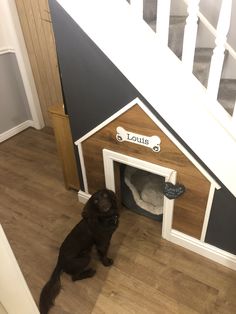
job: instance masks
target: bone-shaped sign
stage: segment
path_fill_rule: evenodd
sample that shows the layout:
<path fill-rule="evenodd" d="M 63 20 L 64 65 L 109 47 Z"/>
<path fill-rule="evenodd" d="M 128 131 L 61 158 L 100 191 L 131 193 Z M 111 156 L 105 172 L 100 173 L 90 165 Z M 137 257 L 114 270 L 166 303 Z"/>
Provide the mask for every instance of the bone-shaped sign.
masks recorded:
<path fill-rule="evenodd" d="M 145 146 L 151 148 L 154 152 L 158 152 L 160 151 L 160 147 L 161 139 L 157 136 L 153 136 L 149 137 L 144 135 L 142 135 L 127 131 L 122 127 L 117 127 L 116 132 L 117 130 L 116 139 L 120 142 L 126 141 L 131 142 L 140 145 Z"/>

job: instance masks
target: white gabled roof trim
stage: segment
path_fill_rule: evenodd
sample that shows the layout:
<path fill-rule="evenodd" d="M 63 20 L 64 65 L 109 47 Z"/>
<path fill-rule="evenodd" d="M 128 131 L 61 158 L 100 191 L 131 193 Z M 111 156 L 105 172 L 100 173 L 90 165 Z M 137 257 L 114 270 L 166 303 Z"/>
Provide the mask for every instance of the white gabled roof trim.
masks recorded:
<path fill-rule="evenodd" d="M 152 120 L 168 137 L 182 152 L 198 169 L 207 179 L 212 184 L 214 185 L 216 189 L 222 188 L 221 187 L 215 180 L 200 164 L 187 150 L 172 134 L 158 119 L 146 106 L 141 100 L 137 97 L 114 114 L 97 126 L 86 134 L 76 141 L 75 140 L 75 145 L 79 146 L 81 149 L 81 143 L 85 140 L 90 137 L 98 131 L 103 128 L 108 124 L 124 113 L 135 105 L 139 105 L 141 108 Z"/>
<path fill-rule="evenodd" d="M 75 142 L 75 145 L 77 145 L 85 140 L 101 129 L 114 120 L 125 112 L 132 107 L 137 104 L 140 105 L 141 102 L 144 107 L 145 105 L 138 99 L 140 98 L 135 98 L 135 99 L 118 111 L 100 124 Z M 140 107 L 142 107 L 141 105 Z"/>

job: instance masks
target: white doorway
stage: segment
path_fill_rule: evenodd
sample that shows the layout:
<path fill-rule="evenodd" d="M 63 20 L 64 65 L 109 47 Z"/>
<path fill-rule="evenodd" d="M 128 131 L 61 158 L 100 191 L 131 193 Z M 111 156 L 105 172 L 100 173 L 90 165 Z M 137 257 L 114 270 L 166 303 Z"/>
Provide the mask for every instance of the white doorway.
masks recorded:
<path fill-rule="evenodd" d="M 104 170 L 106 187 L 116 192 L 114 162 L 116 162 L 144 170 L 151 173 L 156 174 L 165 178 L 165 182 L 170 182 L 174 184 L 176 183 L 176 171 L 172 169 L 148 162 L 106 149 L 103 149 L 103 154 Z M 163 212 L 162 233 L 162 237 L 168 240 L 170 236 L 172 225 L 173 214 L 174 204 L 174 200 L 171 200 L 164 196 Z"/>
<path fill-rule="evenodd" d="M 0 226 L 0 258 L 1 262 L 0 273 L 0 313 L 15 314 L 15 313 L 22 314 L 39 314 L 39 311 L 34 301 L 26 282 L 24 278 L 14 255 L 9 244 L 1 225 Z"/>

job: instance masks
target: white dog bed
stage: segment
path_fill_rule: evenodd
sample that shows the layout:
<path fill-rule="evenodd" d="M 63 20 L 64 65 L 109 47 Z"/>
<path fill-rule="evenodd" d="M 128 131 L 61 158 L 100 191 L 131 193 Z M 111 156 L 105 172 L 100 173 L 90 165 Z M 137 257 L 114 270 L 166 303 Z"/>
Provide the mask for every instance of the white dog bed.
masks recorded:
<path fill-rule="evenodd" d="M 124 181 L 131 191 L 135 202 L 138 206 L 150 213 L 155 215 L 159 215 L 163 214 L 163 210 L 164 194 L 163 195 L 165 181 L 163 177 L 133 167 L 127 166 L 124 173 Z"/>

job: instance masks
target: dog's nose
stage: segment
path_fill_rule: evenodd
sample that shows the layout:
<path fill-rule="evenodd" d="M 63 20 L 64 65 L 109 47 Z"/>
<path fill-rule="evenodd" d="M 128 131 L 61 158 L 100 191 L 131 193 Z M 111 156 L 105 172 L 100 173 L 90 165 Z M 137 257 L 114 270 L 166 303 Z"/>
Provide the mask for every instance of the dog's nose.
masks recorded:
<path fill-rule="evenodd" d="M 100 202 L 100 206 L 99 206 L 101 211 L 104 212 L 105 212 L 109 211 L 111 207 L 111 203 L 107 200 L 104 200 Z"/>
<path fill-rule="evenodd" d="M 105 206 L 103 207 L 103 211 L 106 212 L 110 210 L 110 205 Z"/>

